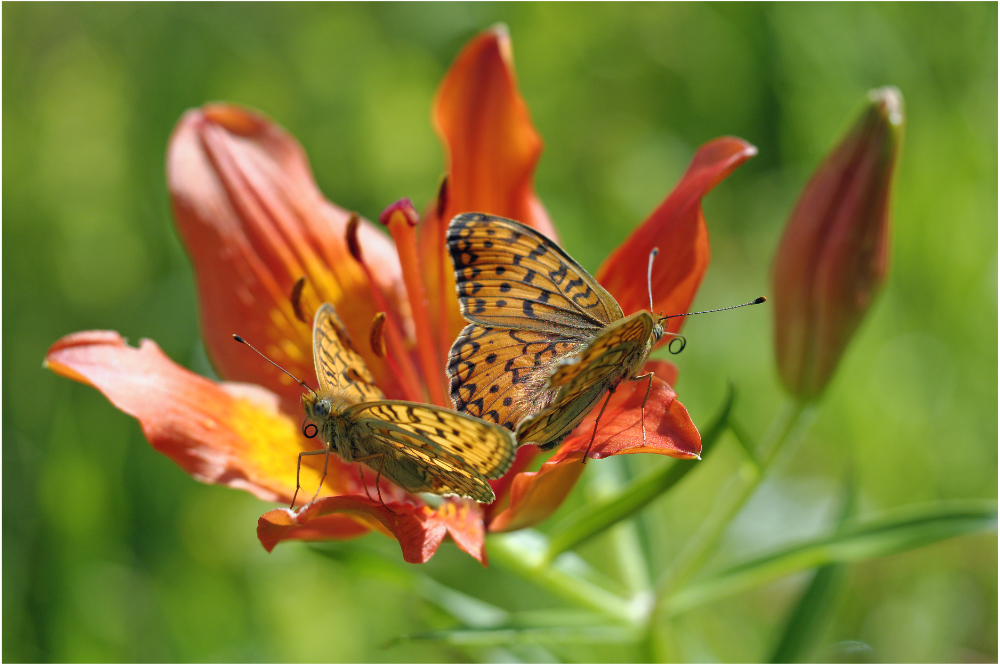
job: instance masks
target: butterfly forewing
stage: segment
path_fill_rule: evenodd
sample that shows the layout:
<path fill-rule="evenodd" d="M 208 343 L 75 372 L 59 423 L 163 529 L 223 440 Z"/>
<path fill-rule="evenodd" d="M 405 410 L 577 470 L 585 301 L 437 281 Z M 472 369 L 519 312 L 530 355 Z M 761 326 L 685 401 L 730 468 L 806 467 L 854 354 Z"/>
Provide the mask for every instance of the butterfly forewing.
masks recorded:
<path fill-rule="evenodd" d="M 313 328 L 313 342 L 314 360 L 317 377 L 321 390 L 335 389 L 346 392 L 348 396 L 357 401 L 371 401 L 380 400 L 385 396 L 375 384 L 374 378 L 368 369 L 362 357 L 355 351 L 346 329 L 332 305 L 325 303 L 315 313 Z"/>
<path fill-rule="evenodd" d="M 551 369 L 559 359 L 574 355 L 584 347 L 584 343 L 541 332 L 485 328 L 476 324 L 469 324 L 459 335 L 452 347 L 447 369 L 450 379 L 451 398 L 456 409 L 500 425 L 513 431 L 521 420 L 530 414 L 547 406 L 553 393 L 544 389 Z"/>
<path fill-rule="evenodd" d="M 571 338 L 587 340 L 603 327 L 623 317 L 621 309 L 607 291 L 557 245 L 529 227 L 508 219 L 477 213 L 456 216 L 449 225 L 447 237 L 451 257 L 454 265 L 460 308 L 468 321 L 486 326 L 522 330 L 535 330 Z"/>

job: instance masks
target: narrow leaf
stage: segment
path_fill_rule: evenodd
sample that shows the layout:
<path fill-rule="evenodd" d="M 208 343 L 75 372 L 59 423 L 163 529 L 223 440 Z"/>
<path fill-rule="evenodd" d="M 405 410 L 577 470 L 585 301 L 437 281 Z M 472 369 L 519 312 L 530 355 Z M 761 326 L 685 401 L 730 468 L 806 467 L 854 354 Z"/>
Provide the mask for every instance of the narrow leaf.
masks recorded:
<path fill-rule="evenodd" d="M 638 640 L 640 633 L 639 629 L 604 624 L 595 626 L 530 628 L 525 629 L 461 630 L 447 630 L 407 635 L 389 641 L 384 647 L 391 647 L 407 641 L 428 641 L 441 642 L 449 645 L 467 647 L 484 647 L 546 644 L 554 645 L 561 644 L 579 645 L 584 644 L 598 645 L 609 644 L 630 644 Z"/>
<path fill-rule="evenodd" d="M 943 502 L 891 511 L 862 523 L 856 523 L 834 535 L 811 540 L 771 555 L 739 565 L 691 584 L 668 599 L 670 613 L 676 615 L 699 605 L 753 588 L 792 573 L 832 563 L 857 562 L 904 552 L 953 537 L 980 531 L 997 530 L 997 504 L 991 500 Z"/>
<path fill-rule="evenodd" d="M 845 564 L 828 564 L 816 570 L 809 584 L 802 594 L 798 602 L 789 614 L 781 636 L 769 660 L 770 663 L 798 663 L 803 661 L 807 652 L 822 631 L 825 620 L 832 610 L 834 599 L 842 581 L 847 568 Z M 838 529 L 844 529 L 853 512 L 855 503 L 855 486 L 853 472 L 849 469 L 844 487 L 844 496 L 840 513 Z"/>

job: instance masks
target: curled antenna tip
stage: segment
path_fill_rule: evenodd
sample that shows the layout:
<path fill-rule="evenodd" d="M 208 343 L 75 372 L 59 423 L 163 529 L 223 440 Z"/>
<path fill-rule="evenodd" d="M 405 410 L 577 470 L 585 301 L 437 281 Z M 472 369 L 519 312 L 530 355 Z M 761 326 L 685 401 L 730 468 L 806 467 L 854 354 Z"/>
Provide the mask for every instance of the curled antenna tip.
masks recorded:
<path fill-rule="evenodd" d="M 761 296 L 756 299 L 751 303 L 754 304 L 759 304 L 763 303 L 767 300 L 765 296 Z"/>

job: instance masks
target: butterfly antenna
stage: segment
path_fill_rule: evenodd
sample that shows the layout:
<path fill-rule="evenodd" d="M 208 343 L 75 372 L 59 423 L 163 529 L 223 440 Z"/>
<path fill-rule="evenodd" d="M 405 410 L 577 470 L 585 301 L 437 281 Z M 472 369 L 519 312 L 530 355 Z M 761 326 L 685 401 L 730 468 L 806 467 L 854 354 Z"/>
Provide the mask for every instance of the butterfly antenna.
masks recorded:
<path fill-rule="evenodd" d="M 233 334 L 234 340 L 250 348 L 260 356 L 283 372 L 307 390 L 315 395 L 317 394 L 313 389 L 276 363 L 254 347 L 239 335 Z"/>
<path fill-rule="evenodd" d="M 658 247 L 654 247 L 651 251 L 649 256 L 647 276 L 647 282 L 650 305 L 650 312 L 653 312 L 653 307 L 652 286 L 651 282 L 652 278 L 652 274 L 653 262 L 659 251 Z"/>
<path fill-rule="evenodd" d="M 702 314 L 722 311 L 753 305 L 764 303 L 767 299 L 763 295 L 754 300 L 743 304 L 705 311 L 693 312 L 663 316 L 660 320 L 662 321 L 671 318 Z"/>

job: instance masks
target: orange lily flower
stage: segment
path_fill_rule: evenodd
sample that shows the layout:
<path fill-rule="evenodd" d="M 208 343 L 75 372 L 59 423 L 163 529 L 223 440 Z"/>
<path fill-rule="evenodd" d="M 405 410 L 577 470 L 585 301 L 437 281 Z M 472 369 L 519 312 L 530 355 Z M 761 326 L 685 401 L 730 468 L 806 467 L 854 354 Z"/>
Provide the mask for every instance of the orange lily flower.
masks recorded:
<path fill-rule="evenodd" d="M 300 277 L 307 278 L 299 302 L 307 318 L 322 302 L 332 302 L 386 397 L 449 405 L 444 367 L 450 345 L 463 325 L 444 244 L 444 228 L 454 214 L 475 210 L 518 219 L 554 237 L 554 231 L 531 183 L 541 144 L 514 79 L 509 37 L 501 27 L 479 34 L 458 57 L 440 87 L 433 118 L 447 149 L 448 169 L 438 200 L 422 221 L 407 200 L 390 206 L 380 218 L 391 236 L 322 198 L 300 145 L 281 128 L 255 112 L 217 103 L 185 113 L 169 140 L 167 176 L 175 218 L 195 269 L 205 347 L 224 383 L 205 379 L 170 361 L 151 340 L 132 348 L 116 332 L 92 331 L 67 335 L 49 348 L 45 364 L 55 372 L 99 389 L 115 406 L 138 419 L 148 441 L 200 481 L 238 487 L 268 501 L 289 503 L 295 490 L 295 458 L 301 451 L 317 448 L 300 433 L 302 387 L 230 339 L 236 331 L 293 374 L 315 387 L 310 326 L 299 319 L 289 296 Z M 436 508 L 384 481 L 379 488 L 386 505 L 372 499 L 373 481 L 331 455 L 319 499 L 297 510 L 275 509 L 260 517 L 257 536 L 268 551 L 281 541 L 350 538 L 374 529 L 397 539 L 407 562 L 425 562 L 446 536 L 485 565 L 485 533 L 534 525 L 555 510 L 585 467 L 579 464 L 593 429 L 592 414 L 538 472 L 525 472 L 537 449 L 522 447 L 512 470 L 492 484 L 499 500 L 490 506 L 446 497 Z M 664 251 L 654 270 L 655 307 L 668 313 L 686 311 L 708 264 L 708 239 L 700 199 L 756 150 L 739 139 L 723 138 L 702 146 L 678 187 L 603 265 L 596 275 L 628 313 L 648 305 L 645 283 L 630 278 L 655 244 Z M 646 382 L 624 382 L 607 408 L 590 457 L 649 451 L 689 459 L 700 453 L 700 435 L 672 389 L 677 369 L 661 360 L 649 362 L 658 375 L 646 406 L 647 443 L 643 446 L 639 414 Z M 320 484 L 322 456 L 303 460 L 301 483 L 307 492 Z M 378 312 L 386 312 L 383 355 L 367 343 L 370 324 Z M 682 321 L 673 318 L 669 330 L 677 331 Z"/>

